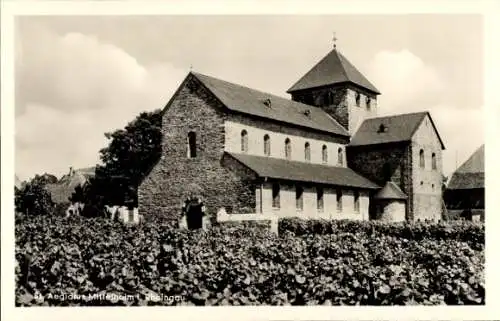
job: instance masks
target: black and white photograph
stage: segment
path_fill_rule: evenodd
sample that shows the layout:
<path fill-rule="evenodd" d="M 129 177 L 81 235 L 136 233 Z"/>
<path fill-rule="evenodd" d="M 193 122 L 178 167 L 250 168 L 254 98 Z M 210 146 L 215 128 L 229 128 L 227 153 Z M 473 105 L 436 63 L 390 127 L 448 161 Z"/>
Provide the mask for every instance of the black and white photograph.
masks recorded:
<path fill-rule="evenodd" d="M 7 215 L 13 217 L 13 306 L 19 309 L 38 307 L 309 306 L 483 306 L 491 304 L 486 286 L 485 225 L 491 212 L 485 213 L 485 153 L 498 142 L 486 142 L 485 125 L 485 20 L 480 13 L 353 14 L 170 14 L 164 12 L 153 15 L 69 14 L 18 15 L 13 17 L 12 82 L 14 105 L 10 106 L 13 130 L 12 172 L 5 171 L 2 149 L 2 188 L 11 190 L 12 213 L 4 212 L 8 204 L 2 199 L 2 223 Z M 14 186 L 4 186 L 5 175 L 13 176 Z"/>

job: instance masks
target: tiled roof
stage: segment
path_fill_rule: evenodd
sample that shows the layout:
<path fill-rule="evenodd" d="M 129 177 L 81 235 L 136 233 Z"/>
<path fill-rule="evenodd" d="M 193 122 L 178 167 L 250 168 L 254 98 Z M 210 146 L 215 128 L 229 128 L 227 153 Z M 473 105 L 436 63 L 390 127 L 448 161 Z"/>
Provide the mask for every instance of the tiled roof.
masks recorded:
<path fill-rule="evenodd" d="M 449 189 L 465 189 L 484 188 L 484 143 L 458 168 L 452 176 L 449 183 L 447 187 Z"/>
<path fill-rule="evenodd" d="M 484 144 L 483 144 L 458 168 L 456 172 L 463 173 L 484 173 Z"/>
<path fill-rule="evenodd" d="M 269 157 L 256 156 L 244 154 L 226 153 L 251 170 L 261 177 L 266 177 L 270 178 L 304 182 L 310 182 L 337 186 L 341 186 L 370 189 L 377 189 L 381 187 L 362 176 L 353 171 L 352 169 L 343 167 L 337 167 L 281 159 Z"/>
<path fill-rule="evenodd" d="M 60 203 L 64 203 L 69 202 L 69 198 L 72 194 L 73 193 L 76 186 L 71 187 L 66 185 L 60 184 L 54 183 L 56 184 L 48 184 L 47 183 L 46 188 L 51 195 L 51 198 L 53 202 L 58 204 Z"/>
<path fill-rule="evenodd" d="M 457 172 L 453 174 L 447 187 L 449 189 L 467 189 L 484 188 L 484 173 L 463 173 Z"/>
<path fill-rule="evenodd" d="M 308 105 L 239 85 L 197 73 L 192 73 L 200 82 L 220 100 L 220 102 L 230 110 L 274 120 L 343 136 L 349 136 L 347 130 L 323 110 L 317 107 Z M 266 105 L 266 100 L 271 103 Z"/>
<path fill-rule="evenodd" d="M 82 186 L 87 182 L 89 178 L 95 175 L 95 166 L 90 168 L 84 168 L 75 170 L 72 174 L 64 175 L 57 183 L 53 184 L 47 184 L 46 188 L 51 195 L 52 201 L 56 203 L 64 203 L 69 202 L 69 198 L 72 194 L 77 186 L 80 185 Z"/>
<path fill-rule="evenodd" d="M 403 200 L 407 199 L 407 197 L 395 183 L 391 181 L 388 181 L 382 189 L 376 194 L 374 198 L 379 199 L 388 199 L 399 200 Z"/>
<path fill-rule="evenodd" d="M 372 84 L 339 52 L 335 49 L 333 49 L 308 72 L 287 91 L 289 93 L 296 91 L 340 83 L 351 82 L 376 94 L 380 94 L 377 88 Z"/>
<path fill-rule="evenodd" d="M 359 146 L 380 144 L 402 142 L 406 142 L 411 140 L 415 132 L 426 116 L 428 116 L 437 133 L 437 130 L 428 112 L 420 112 L 416 113 L 412 113 L 395 115 L 382 117 L 370 118 L 365 120 L 358 129 L 352 138 L 348 146 Z M 437 135 L 441 143 L 441 146 L 444 150 L 444 145 L 438 133 Z M 381 126 L 385 127 L 383 131 L 381 130 Z"/>

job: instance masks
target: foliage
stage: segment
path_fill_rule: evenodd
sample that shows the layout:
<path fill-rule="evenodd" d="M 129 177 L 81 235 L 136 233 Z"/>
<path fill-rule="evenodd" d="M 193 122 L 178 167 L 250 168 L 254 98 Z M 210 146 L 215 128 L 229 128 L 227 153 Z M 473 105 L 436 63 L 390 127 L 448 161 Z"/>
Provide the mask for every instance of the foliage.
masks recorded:
<path fill-rule="evenodd" d="M 79 184 L 79 185 L 76 186 L 74 191 L 73 191 L 71 196 L 70 198 L 70 202 L 74 203 L 78 202 L 79 203 L 84 203 L 85 201 L 85 193 L 84 186 L 83 186 Z"/>
<path fill-rule="evenodd" d="M 27 215 L 50 215 L 54 213 L 54 205 L 49 192 L 45 189 L 45 185 L 51 181 L 37 175 L 34 179 L 29 182 L 19 189 L 15 186 L 15 208 L 16 212 L 24 213 Z"/>
<path fill-rule="evenodd" d="M 36 174 L 34 178 L 30 180 L 30 183 L 33 185 L 37 185 L 44 186 L 48 184 L 52 184 L 57 183 L 58 180 L 56 176 L 55 176 L 51 174 L 45 173 L 41 175 Z"/>
<path fill-rule="evenodd" d="M 150 112 L 144 112 L 139 115 L 124 128 L 104 135 L 111 141 L 108 146 L 100 151 L 102 165 L 97 165 L 95 176 L 79 191 L 75 191 L 71 201 L 84 200 L 86 204 L 91 204 L 101 208 L 105 205 L 128 205 L 137 206 L 137 188 L 140 182 L 159 158 L 161 153 L 161 110 Z"/>
<path fill-rule="evenodd" d="M 341 305 L 484 304 L 484 251 L 473 249 L 469 243 L 456 238 L 454 233 L 416 240 L 387 232 L 391 229 L 365 229 L 358 221 L 359 230 L 351 229 L 357 224 L 339 223 L 337 232 L 328 234 L 313 233 L 298 235 L 288 231 L 279 236 L 259 227 L 223 225 L 204 231 L 189 231 L 175 228 L 175 223 L 151 221 L 131 226 L 99 218 L 94 219 L 46 217 L 31 217 L 16 224 L 16 305 L 167 305 L 171 304 L 194 305 Z M 56 299 L 55 294 L 91 295 L 110 293 L 130 296 L 119 298 L 98 298 L 84 297 L 72 300 Z M 152 299 L 161 295 L 182 297 L 180 301 L 157 301 Z"/>
<path fill-rule="evenodd" d="M 292 233 L 298 236 L 310 234 L 335 234 L 341 232 L 346 232 L 357 233 L 362 232 L 370 235 L 378 233 L 406 239 L 418 241 L 427 239 L 444 240 L 454 240 L 462 242 L 466 242 L 474 249 L 480 250 L 484 248 L 485 240 L 485 231 L 484 224 L 467 221 L 459 221 L 432 223 L 419 222 L 409 223 L 392 223 L 377 221 L 327 220 L 316 219 L 306 220 L 298 218 L 281 218 L 278 223 L 278 229 L 281 234 L 287 231 Z"/>

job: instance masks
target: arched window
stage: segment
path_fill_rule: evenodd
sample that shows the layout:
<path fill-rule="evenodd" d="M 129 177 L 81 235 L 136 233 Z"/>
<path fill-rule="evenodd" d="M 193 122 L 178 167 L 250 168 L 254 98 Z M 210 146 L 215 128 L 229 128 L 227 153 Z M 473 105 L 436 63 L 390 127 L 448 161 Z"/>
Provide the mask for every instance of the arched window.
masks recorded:
<path fill-rule="evenodd" d="M 285 143 L 285 158 L 287 159 L 291 159 L 291 142 L 289 138 L 286 138 Z"/>
<path fill-rule="evenodd" d="M 270 144 L 270 136 L 266 134 L 264 137 L 264 155 L 266 156 L 270 156 L 271 151 Z"/>
<path fill-rule="evenodd" d="M 327 163 L 328 161 L 328 153 L 327 146 L 325 145 L 323 145 L 322 150 L 322 161 L 323 163 Z"/>
<path fill-rule="evenodd" d="M 304 149 L 305 155 L 305 159 L 306 161 L 310 161 L 311 157 L 310 146 L 309 142 L 306 142 L 305 145 L 305 151 Z"/>
<path fill-rule="evenodd" d="M 344 149 L 340 148 L 338 150 L 338 165 L 343 166 L 343 150 Z"/>
<path fill-rule="evenodd" d="M 187 150 L 188 158 L 195 158 L 196 156 L 196 133 L 191 131 L 188 134 Z"/>
<path fill-rule="evenodd" d="M 435 170 L 437 169 L 437 165 L 436 154 L 434 153 L 432 153 L 432 169 Z"/>
<path fill-rule="evenodd" d="M 371 109 L 371 99 L 372 98 L 368 97 L 366 99 L 366 107 L 368 111 Z"/>
<path fill-rule="evenodd" d="M 358 106 L 359 108 L 360 104 L 361 96 L 359 92 L 356 92 L 355 100 L 357 108 Z"/>
<path fill-rule="evenodd" d="M 425 168 L 425 158 L 424 151 L 422 148 L 419 153 L 419 164 L 420 168 Z"/>
<path fill-rule="evenodd" d="M 241 135 L 241 151 L 244 152 L 248 152 L 248 134 L 246 130 L 242 130 Z"/>

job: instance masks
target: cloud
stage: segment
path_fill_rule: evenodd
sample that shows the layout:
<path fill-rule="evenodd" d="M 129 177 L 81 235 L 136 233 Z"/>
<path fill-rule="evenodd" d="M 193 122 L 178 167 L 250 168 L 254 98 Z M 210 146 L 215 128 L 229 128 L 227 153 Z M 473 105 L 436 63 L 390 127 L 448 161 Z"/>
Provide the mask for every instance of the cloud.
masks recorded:
<path fill-rule="evenodd" d="M 383 94 L 379 97 L 380 113 L 382 115 L 418 111 L 422 111 L 434 105 L 441 103 L 441 99 L 444 92 L 445 86 L 442 79 L 435 69 L 425 64 L 423 60 L 408 50 L 403 50 L 399 51 L 382 51 L 377 53 L 370 64 L 367 74 L 381 92 Z"/>
<path fill-rule="evenodd" d="M 103 134 L 103 124 L 97 120 L 92 111 L 67 111 L 36 104 L 29 104 L 23 114 L 16 119 L 16 171 L 22 179 L 30 177 L 34 174 L 46 172 L 60 174 L 68 170 L 70 166 L 83 167 L 96 164 L 98 159 L 97 150 L 104 146 L 105 140 Z"/>
<path fill-rule="evenodd" d="M 459 166 L 472 155 L 479 146 L 485 142 L 485 138 L 483 129 L 484 119 L 483 108 L 479 109 L 458 109 L 450 106 L 440 105 L 432 108 L 432 116 L 436 126 L 445 145 L 446 149 L 443 153 L 443 170 L 445 175 L 449 175 Z"/>
<path fill-rule="evenodd" d="M 412 112 L 429 111 L 433 119 L 446 148 L 443 154 L 443 168 L 445 175 L 449 175 L 477 149 L 484 142 L 483 127 L 483 109 L 472 109 L 458 108 L 450 104 L 449 89 L 445 81 L 433 67 L 427 64 L 419 57 L 407 50 L 395 51 L 386 50 L 376 54 L 369 67 L 367 74 L 382 93 L 378 100 L 378 112 L 379 116 Z"/>
<path fill-rule="evenodd" d="M 106 145 L 104 133 L 122 127 L 142 111 L 162 108 L 186 75 L 188 71 L 166 64 L 143 65 L 122 49 L 111 44 L 104 43 L 94 36 L 77 33 L 69 33 L 59 36 L 47 30 L 29 30 L 20 37 L 21 48 L 17 50 L 16 73 L 16 172 L 22 179 L 44 171 L 60 175 L 65 172 L 69 166 L 90 166 L 95 164 L 98 158 L 98 150 Z"/>

